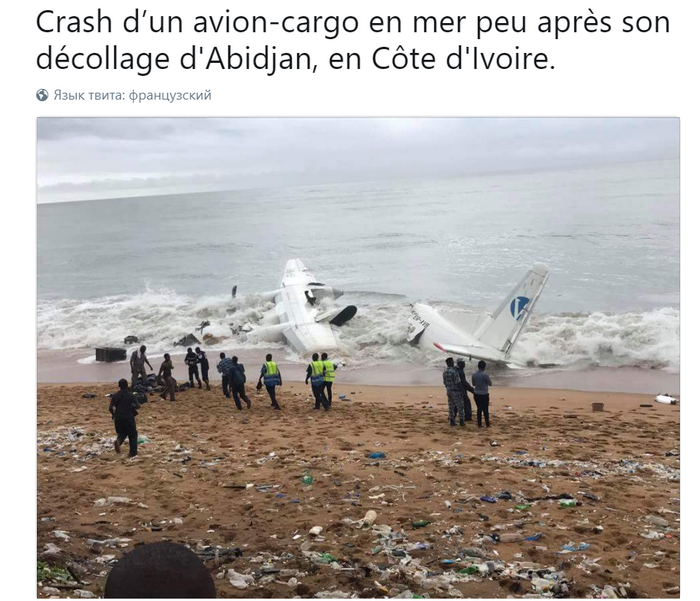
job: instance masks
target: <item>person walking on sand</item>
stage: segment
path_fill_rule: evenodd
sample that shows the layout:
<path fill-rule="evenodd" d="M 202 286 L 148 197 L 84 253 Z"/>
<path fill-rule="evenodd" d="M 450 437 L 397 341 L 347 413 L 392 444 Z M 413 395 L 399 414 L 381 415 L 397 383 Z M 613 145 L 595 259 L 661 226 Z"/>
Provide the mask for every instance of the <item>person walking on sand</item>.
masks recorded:
<path fill-rule="evenodd" d="M 200 349 L 200 347 L 196 347 L 195 352 L 197 356 L 201 371 L 201 375 L 202 381 L 204 381 L 206 386 L 206 390 L 211 390 L 209 383 L 208 373 L 209 371 L 209 364 L 208 359 L 205 352 Z"/>
<path fill-rule="evenodd" d="M 474 389 L 467 380 L 465 373 L 466 362 L 460 358 L 457 362 L 457 368 L 464 393 L 464 405 L 466 421 L 472 421 L 472 409 L 470 400 L 468 395 L 468 391 L 474 393 Z"/>
<path fill-rule="evenodd" d="M 238 362 L 238 356 L 233 356 L 231 360 L 232 362 L 232 366 L 229 373 L 229 381 L 234 401 L 238 410 L 242 410 L 240 399 L 242 398 L 247 405 L 248 410 L 251 408 L 251 402 L 245 392 L 245 386 L 246 378 L 244 365 Z"/>
<path fill-rule="evenodd" d="M 220 352 L 220 361 L 217 365 L 217 370 L 222 376 L 222 385 L 223 393 L 226 398 L 230 398 L 230 394 L 229 389 L 230 388 L 229 375 L 233 366 L 233 363 L 231 359 L 226 357 L 224 352 Z"/>
<path fill-rule="evenodd" d="M 490 427 L 489 416 L 489 386 L 493 385 L 489 375 L 485 372 L 486 366 L 485 361 L 480 360 L 478 364 L 478 370 L 472 376 L 472 383 L 474 387 L 474 398 L 477 409 L 477 423 L 478 427 L 482 427 L 482 413 L 486 427 Z"/>
<path fill-rule="evenodd" d="M 458 414 L 460 426 L 465 426 L 464 415 L 464 390 L 461 383 L 458 370 L 454 365 L 454 360 L 451 356 L 446 359 L 446 367 L 443 373 L 443 383 L 446 389 L 448 399 L 449 415 L 449 422 L 452 427 L 456 425 L 455 419 Z"/>
<path fill-rule="evenodd" d="M 165 399 L 168 394 L 171 401 L 175 401 L 175 383 L 172 374 L 174 367 L 169 354 L 167 352 L 164 356 L 164 360 L 160 367 L 157 380 L 161 380 L 162 379 L 164 387 L 161 398 Z"/>
<path fill-rule="evenodd" d="M 271 400 L 271 406 L 276 410 L 281 410 L 281 408 L 277 402 L 275 388 L 277 386 L 282 386 L 282 382 L 281 373 L 276 363 L 272 361 L 272 354 L 266 354 L 266 361 L 262 366 L 260 376 L 257 385 L 257 390 L 261 390 L 264 381 L 265 386 Z"/>
<path fill-rule="evenodd" d="M 129 438 L 129 457 L 133 457 L 137 455 L 137 439 L 138 437 L 135 418 L 138 413 L 137 409 L 139 406 L 135 396 L 129 391 L 127 380 L 122 378 L 118 382 L 119 391 L 112 396 L 109 407 L 109 411 L 113 419 L 117 437 L 114 442 L 114 446 L 116 453 L 121 453 L 120 449 L 122 444 L 127 437 Z"/>
<path fill-rule="evenodd" d="M 146 373 L 144 364 L 147 364 L 151 370 L 154 370 L 147 358 L 146 353 L 147 346 L 142 345 L 139 350 L 134 350 L 130 359 L 130 363 L 132 378 L 132 391 L 137 383 L 140 375 L 144 388 L 148 386 Z"/>
<path fill-rule="evenodd" d="M 190 385 L 194 389 L 194 379 L 196 379 L 199 387 L 201 390 L 202 386 L 201 381 L 199 376 L 198 365 L 198 359 L 197 355 L 193 352 L 191 346 L 187 351 L 184 361 L 188 366 L 188 373 Z"/>
<path fill-rule="evenodd" d="M 305 383 L 308 384 L 311 379 L 311 387 L 313 395 L 315 399 L 315 405 L 314 410 L 319 410 L 322 404 L 325 411 L 328 411 L 330 406 L 324 392 L 325 387 L 324 374 L 324 363 L 320 361 L 318 353 L 312 354 L 312 361 L 307 367 Z"/>
<path fill-rule="evenodd" d="M 324 352 L 321 355 L 321 360 L 324 366 L 324 372 L 323 370 L 325 391 L 329 408 L 332 404 L 332 388 L 335 377 L 335 371 L 338 366 L 328 359 L 328 354 Z"/>

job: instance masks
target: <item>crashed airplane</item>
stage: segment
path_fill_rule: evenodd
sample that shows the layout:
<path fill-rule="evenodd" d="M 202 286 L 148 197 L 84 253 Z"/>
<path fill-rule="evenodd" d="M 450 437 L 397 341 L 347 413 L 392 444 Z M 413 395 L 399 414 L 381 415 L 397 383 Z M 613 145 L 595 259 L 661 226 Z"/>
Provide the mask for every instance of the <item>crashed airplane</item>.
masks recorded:
<path fill-rule="evenodd" d="M 549 277 L 549 272 L 546 266 L 535 263 L 493 313 L 466 313 L 444 309 L 437 309 L 425 304 L 414 303 L 409 319 L 409 330 L 407 340 L 412 344 L 456 355 L 508 364 L 513 367 L 517 367 L 509 358 L 517 339 L 525 327 Z"/>
<path fill-rule="evenodd" d="M 279 289 L 259 295 L 265 300 L 275 302 L 274 308 L 266 312 L 258 325 L 252 327 L 246 332 L 248 339 L 275 342 L 288 341 L 300 355 L 308 355 L 314 352 L 333 351 L 339 347 L 334 327 L 343 325 L 355 316 L 357 310 L 356 306 L 334 307 L 328 309 L 326 299 L 334 300 L 343 295 L 342 291 L 318 282 L 300 259 L 292 259 L 287 262 Z"/>

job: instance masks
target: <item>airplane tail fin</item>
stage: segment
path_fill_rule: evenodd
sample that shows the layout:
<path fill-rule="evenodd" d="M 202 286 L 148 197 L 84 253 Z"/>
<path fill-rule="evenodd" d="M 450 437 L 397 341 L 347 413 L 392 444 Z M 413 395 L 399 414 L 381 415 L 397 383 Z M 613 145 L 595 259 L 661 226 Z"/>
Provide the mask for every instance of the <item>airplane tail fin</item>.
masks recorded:
<path fill-rule="evenodd" d="M 489 319 L 485 320 L 474 334 L 478 340 L 503 352 L 505 357 L 509 357 L 510 351 L 527 322 L 550 275 L 547 267 L 541 264 L 534 264 L 499 306 Z"/>

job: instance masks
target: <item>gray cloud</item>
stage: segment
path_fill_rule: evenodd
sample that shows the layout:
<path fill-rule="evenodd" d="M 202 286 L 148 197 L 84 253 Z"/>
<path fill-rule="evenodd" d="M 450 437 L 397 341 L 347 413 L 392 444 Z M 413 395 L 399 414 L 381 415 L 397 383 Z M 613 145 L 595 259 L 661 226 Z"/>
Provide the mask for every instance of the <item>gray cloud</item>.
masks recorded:
<path fill-rule="evenodd" d="M 459 176 L 492 171 L 556 169 L 615 162 L 677 158 L 679 154 L 679 120 L 662 118 L 556 119 L 525 118 L 383 119 L 265 119 L 67 118 L 41 118 L 38 124 L 38 181 L 40 202 L 255 187 L 340 182 L 394 178 Z"/>

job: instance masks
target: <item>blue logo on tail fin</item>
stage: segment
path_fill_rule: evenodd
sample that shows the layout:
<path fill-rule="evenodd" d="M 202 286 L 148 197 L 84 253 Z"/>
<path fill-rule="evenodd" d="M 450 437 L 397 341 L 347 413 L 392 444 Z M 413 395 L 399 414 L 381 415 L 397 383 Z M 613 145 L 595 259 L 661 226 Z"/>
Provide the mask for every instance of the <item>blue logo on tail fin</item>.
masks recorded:
<path fill-rule="evenodd" d="M 530 299 L 523 296 L 519 296 L 514 298 L 510 305 L 510 311 L 512 315 L 516 320 L 520 320 L 523 315 L 525 308 L 530 301 Z"/>

